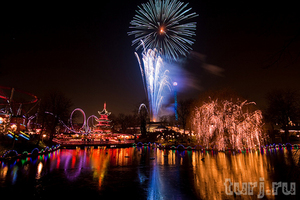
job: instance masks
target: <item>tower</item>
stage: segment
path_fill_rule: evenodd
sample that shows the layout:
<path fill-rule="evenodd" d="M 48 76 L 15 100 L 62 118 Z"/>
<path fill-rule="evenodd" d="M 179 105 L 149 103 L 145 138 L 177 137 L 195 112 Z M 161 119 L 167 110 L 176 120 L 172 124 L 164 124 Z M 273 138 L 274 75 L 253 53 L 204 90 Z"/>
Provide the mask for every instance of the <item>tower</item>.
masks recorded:
<path fill-rule="evenodd" d="M 102 111 L 98 111 L 98 113 L 100 116 L 96 121 L 99 123 L 96 125 L 96 129 L 93 131 L 97 132 L 104 133 L 108 134 L 111 133 L 111 129 L 110 122 L 111 122 L 108 118 L 108 117 L 111 113 L 106 110 L 106 102 L 104 102 L 104 107 Z"/>
<path fill-rule="evenodd" d="M 174 82 L 173 84 L 174 88 L 173 86 L 174 90 L 174 106 L 175 118 L 177 122 L 178 120 L 178 110 L 176 109 L 178 109 L 177 94 L 177 82 Z"/>

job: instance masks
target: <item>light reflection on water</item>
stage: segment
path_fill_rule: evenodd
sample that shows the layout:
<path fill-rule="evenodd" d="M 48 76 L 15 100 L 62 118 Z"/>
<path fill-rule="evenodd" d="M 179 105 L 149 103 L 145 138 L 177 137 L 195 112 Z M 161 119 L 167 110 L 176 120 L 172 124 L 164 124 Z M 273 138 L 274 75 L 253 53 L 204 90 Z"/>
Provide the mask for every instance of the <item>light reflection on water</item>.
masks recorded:
<path fill-rule="evenodd" d="M 230 152 L 222 153 L 191 151 L 159 150 L 147 147 L 133 148 L 95 149 L 64 149 L 34 158 L 20 159 L 12 163 L 0 162 L 0 190 L 10 189 L 31 191 L 33 195 L 42 197 L 46 195 L 52 195 L 51 190 L 55 189 L 66 190 L 78 194 L 87 191 L 91 194 L 106 197 L 112 197 L 122 191 L 124 198 L 132 195 L 132 191 L 137 191 L 137 199 L 192 199 L 196 198 L 205 199 L 234 199 L 234 196 L 229 196 L 225 194 L 224 180 L 229 178 L 234 182 L 238 182 L 241 188 L 243 182 L 259 182 L 259 177 L 264 179 L 265 191 L 272 189 L 272 181 L 284 181 L 289 182 L 293 181 L 299 184 L 299 156 L 300 152 L 283 150 L 266 150 L 262 152 L 256 152 L 235 154 Z M 248 196 L 243 195 L 243 199 L 256 199 L 259 192 L 255 187 L 254 195 Z M 277 196 L 267 195 L 266 199 L 275 199 Z M 28 190 L 31 186 L 34 190 Z"/>

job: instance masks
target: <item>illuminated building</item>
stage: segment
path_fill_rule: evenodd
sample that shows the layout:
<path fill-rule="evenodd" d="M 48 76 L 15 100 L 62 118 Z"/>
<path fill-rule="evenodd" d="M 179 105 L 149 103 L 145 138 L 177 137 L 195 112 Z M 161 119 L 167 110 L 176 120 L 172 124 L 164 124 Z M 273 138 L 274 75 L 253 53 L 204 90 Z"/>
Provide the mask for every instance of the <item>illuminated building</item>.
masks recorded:
<path fill-rule="evenodd" d="M 108 117 L 111 113 L 106 110 L 106 103 L 104 103 L 104 109 L 100 112 L 99 110 L 98 112 L 100 116 L 98 119 L 95 120 L 99 123 L 96 125 L 96 129 L 95 127 L 94 132 L 110 134 L 111 133 L 111 129 L 110 122 L 111 122 L 108 118 Z"/>

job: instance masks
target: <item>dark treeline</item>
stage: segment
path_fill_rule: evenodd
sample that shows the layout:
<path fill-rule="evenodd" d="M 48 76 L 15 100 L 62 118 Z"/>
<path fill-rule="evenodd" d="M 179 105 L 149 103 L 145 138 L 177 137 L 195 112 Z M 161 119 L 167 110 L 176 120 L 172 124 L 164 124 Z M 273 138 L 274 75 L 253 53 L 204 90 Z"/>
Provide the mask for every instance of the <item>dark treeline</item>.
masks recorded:
<path fill-rule="evenodd" d="M 268 133 L 271 142 L 275 142 L 277 137 L 281 138 L 282 143 L 290 141 L 290 134 L 289 130 L 294 127 L 300 127 L 300 92 L 288 89 L 282 89 L 280 90 L 273 90 L 266 95 L 266 100 L 267 104 L 266 108 L 262 109 L 264 118 L 265 127 L 264 131 Z M 49 91 L 38 103 L 30 113 L 36 113 L 36 117 L 33 121 L 33 128 L 38 123 L 40 129 L 44 130 L 51 140 L 57 131 L 56 129 L 60 122 L 59 120 L 69 123 L 69 118 L 71 111 L 72 101 L 61 92 L 57 91 Z M 208 98 L 229 99 L 236 99 L 245 100 L 243 98 L 231 90 L 224 89 L 222 90 L 205 92 L 196 100 L 192 99 L 184 100 L 179 99 L 177 111 L 178 119 L 175 119 L 175 114 L 160 117 L 160 124 L 163 126 L 175 126 L 185 131 L 188 131 L 192 129 L 192 113 L 195 107 L 206 101 Z M 149 122 L 149 115 L 148 111 L 145 107 L 137 108 L 132 113 L 128 114 L 123 113 L 110 115 L 109 118 L 111 121 L 112 131 L 127 134 L 136 134 L 141 133 L 144 137 L 147 133 L 147 125 Z M 279 129 L 284 130 L 284 134 L 279 134 Z"/>

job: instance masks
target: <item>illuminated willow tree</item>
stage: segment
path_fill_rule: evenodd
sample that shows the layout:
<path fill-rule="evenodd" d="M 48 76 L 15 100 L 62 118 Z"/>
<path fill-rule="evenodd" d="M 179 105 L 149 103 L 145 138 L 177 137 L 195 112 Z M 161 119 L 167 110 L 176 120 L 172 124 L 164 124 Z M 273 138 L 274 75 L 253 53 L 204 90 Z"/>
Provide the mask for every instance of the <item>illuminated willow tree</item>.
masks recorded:
<path fill-rule="evenodd" d="M 214 100 L 210 99 L 208 102 L 204 102 L 201 107 L 195 107 L 193 118 L 193 129 L 197 137 L 199 144 L 200 144 L 206 147 L 211 147 L 220 150 L 227 148 L 236 149 L 236 150 L 244 148 L 254 148 L 261 145 L 263 140 L 262 133 L 262 112 L 259 110 L 253 110 L 254 102 L 241 101 L 237 100 L 236 102 L 225 100 L 219 101 L 218 99 Z"/>

